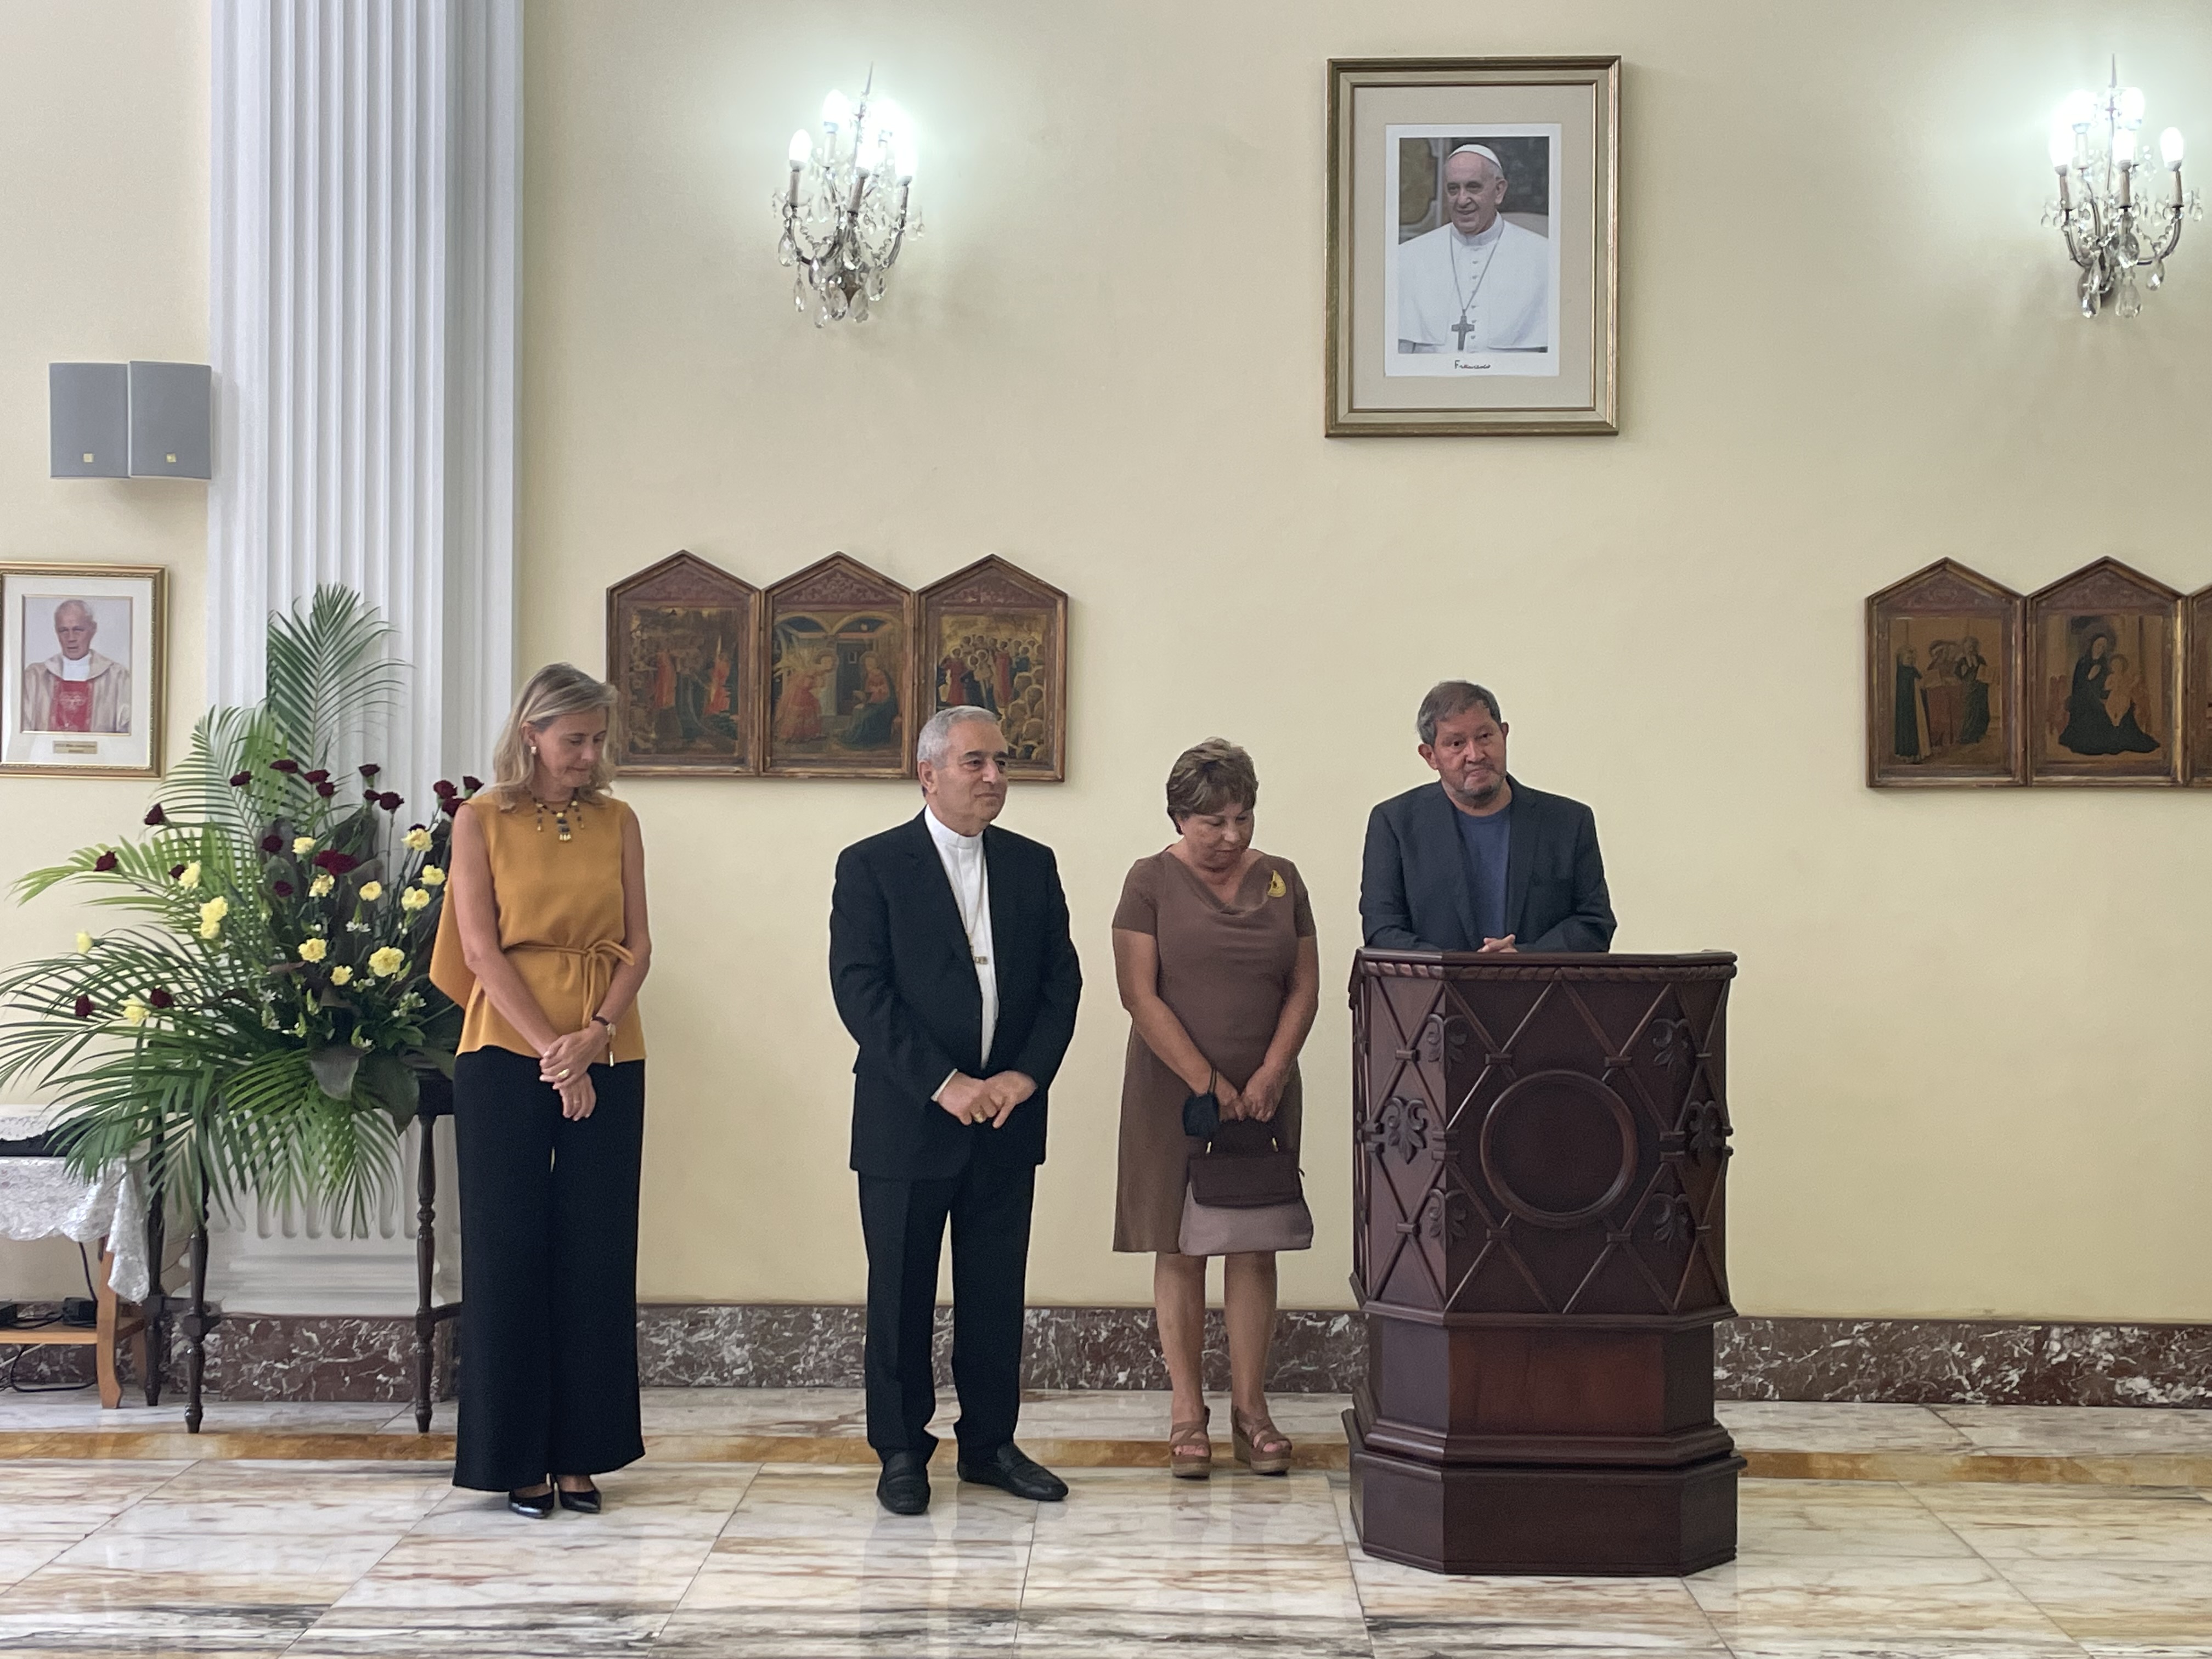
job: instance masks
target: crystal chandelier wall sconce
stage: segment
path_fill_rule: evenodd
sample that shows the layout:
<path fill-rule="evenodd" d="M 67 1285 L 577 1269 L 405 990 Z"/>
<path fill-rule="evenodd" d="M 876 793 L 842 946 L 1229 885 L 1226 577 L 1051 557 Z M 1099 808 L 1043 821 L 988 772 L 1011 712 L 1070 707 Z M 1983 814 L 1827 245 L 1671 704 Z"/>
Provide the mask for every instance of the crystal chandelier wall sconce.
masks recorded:
<path fill-rule="evenodd" d="M 2076 90 L 2062 105 L 2050 132 L 2049 158 L 2057 177 L 2057 198 L 2046 210 L 2043 223 L 2060 228 L 2069 253 L 2081 270 L 2077 290 L 2082 315 L 2093 319 L 2106 303 L 2122 318 L 2136 316 L 2141 307 L 2136 272 L 2148 272 L 2142 285 L 2154 290 L 2163 285 L 2164 262 L 2177 248 L 2184 222 L 2203 216 L 2196 191 L 2185 189 L 2182 177 L 2183 136 L 2170 126 L 2159 137 L 2159 161 L 2166 177 L 2161 184 L 2143 177 L 2150 160 L 2137 154 L 2137 137 L 2146 110 L 2142 91 L 2118 84 L 2116 59 L 2110 85 L 2101 93 Z"/>
<path fill-rule="evenodd" d="M 818 139 L 804 127 L 793 134 L 788 151 L 789 175 L 786 189 L 770 199 L 781 223 L 780 264 L 798 268 L 793 288 L 794 304 L 802 313 L 813 305 L 817 328 L 838 320 L 866 321 L 886 290 L 888 276 L 908 238 L 921 234 L 921 215 L 910 204 L 918 149 L 910 120 L 890 98 L 872 94 L 872 73 L 857 103 L 834 89 L 823 101 Z"/>

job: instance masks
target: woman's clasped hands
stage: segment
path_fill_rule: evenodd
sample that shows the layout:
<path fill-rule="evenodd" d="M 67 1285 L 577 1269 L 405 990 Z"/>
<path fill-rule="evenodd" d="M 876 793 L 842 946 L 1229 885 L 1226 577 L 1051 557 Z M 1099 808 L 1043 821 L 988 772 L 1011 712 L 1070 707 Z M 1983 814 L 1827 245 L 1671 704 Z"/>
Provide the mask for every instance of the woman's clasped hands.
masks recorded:
<path fill-rule="evenodd" d="M 580 1120 L 590 1115 L 596 1103 L 596 1091 L 590 1076 L 589 1066 L 605 1057 L 608 1041 L 604 1029 L 594 1022 L 580 1030 L 558 1037 L 544 1050 L 541 1058 L 541 1081 L 556 1089 L 561 1097 L 564 1119 Z"/>

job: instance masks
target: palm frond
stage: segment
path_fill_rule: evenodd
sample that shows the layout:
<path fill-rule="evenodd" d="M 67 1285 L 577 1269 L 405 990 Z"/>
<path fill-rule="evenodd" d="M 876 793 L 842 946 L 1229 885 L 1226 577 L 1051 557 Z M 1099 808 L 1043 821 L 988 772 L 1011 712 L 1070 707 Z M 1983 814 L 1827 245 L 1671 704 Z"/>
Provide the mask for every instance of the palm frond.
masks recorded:
<path fill-rule="evenodd" d="M 384 644 L 394 631 L 357 592 L 327 584 L 290 613 L 271 615 L 268 636 L 265 708 L 280 740 L 297 757 L 326 757 L 367 719 L 396 703 L 404 683 L 404 669 L 384 654 Z"/>

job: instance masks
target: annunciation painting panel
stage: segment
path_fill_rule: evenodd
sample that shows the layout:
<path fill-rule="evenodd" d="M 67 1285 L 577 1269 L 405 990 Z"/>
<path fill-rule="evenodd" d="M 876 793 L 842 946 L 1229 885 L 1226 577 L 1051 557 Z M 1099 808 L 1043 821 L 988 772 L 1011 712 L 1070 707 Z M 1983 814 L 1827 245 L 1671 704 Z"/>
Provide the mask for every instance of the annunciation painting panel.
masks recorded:
<path fill-rule="evenodd" d="M 923 718 L 940 708 L 965 705 L 986 708 L 1000 715 L 1012 755 L 1012 776 L 1057 781 L 1066 778 L 1066 595 L 1000 558 L 988 557 L 922 591 L 918 600 L 921 633 L 915 703 Z"/>
<path fill-rule="evenodd" d="M 841 553 L 810 567 L 768 590 L 768 650 L 763 662 L 767 715 L 766 773 L 782 776 L 907 776 L 912 775 L 913 596 L 909 590 Z"/>
<path fill-rule="evenodd" d="M 1874 787 L 2005 786 L 2026 781 L 2024 730 L 2020 714 L 2022 600 L 2018 593 L 1953 561 L 1943 560 L 1874 595 L 1867 602 L 1868 782 Z"/>
<path fill-rule="evenodd" d="M 2197 787 L 2212 786 L 2212 586 L 2195 592 L 2187 601 L 2185 629 L 2186 665 L 2185 676 L 2184 746 L 2187 782 Z"/>
<path fill-rule="evenodd" d="M 2031 779 L 2037 783 L 2142 785 L 2173 784 L 2180 779 L 2180 595 L 2161 584 L 2109 557 L 2097 562 L 2041 590 L 2028 599 L 2027 690 Z"/>
<path fill-rule="evenodd" d="M 607 675 L 617 691 L 620 767 L 627 773 L 647 775 L 750 775 L 759 770 L 757 693 L 760 599 L 758 589 L 688 552 L 683 550 L 607 590 Z"/>

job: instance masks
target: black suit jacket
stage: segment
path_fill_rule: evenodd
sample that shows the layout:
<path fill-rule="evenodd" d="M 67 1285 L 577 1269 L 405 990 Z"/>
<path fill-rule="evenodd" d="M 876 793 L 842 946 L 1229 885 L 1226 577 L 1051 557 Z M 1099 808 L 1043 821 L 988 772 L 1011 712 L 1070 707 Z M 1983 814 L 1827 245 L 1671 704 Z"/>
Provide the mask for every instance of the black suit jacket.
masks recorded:
<path fill-rule="evenodd" d="M 1470 880 L 1455 808 L 1439 783 L 1431 783 L 1380 804 L 1370 813 L 1364 855 L 1360 905 L 1365 945 L 1382 950 L 1479 951 Z M 1508 777 L 1512 792 L 1506 894 L 1506 927 L 1521 951 L 1605 951 L 1615 931 L 1591 809 L 1579 802 L 1534 790 Z"/>
<path fill-rule="evenodd" d="M 974 1156 L 1006 1165 L 1036 1165 L 1045 1158 L 1048 1090 L 1072 1038 L 1082 980 L 1054 857 L 1048 847 L 993 826 L 985 830 L 984 846 L 999 1006 L 991 1054 L 981 1054 L 981 993 L 954 895 L 927 824 L 921 817 L 845 848 L 837 862 L 831 914 L 830 967 L 834 999 L 843 1023 L 858 1044 L 850 1167 L 864 1175 L 913 1180 L 957 1176 Z M 930 1098 L 955 1069 L 979 1078 L 1011 1069 L 1034 1079 L 1037 1091 L 999 1127 L 963 1125 Z"/>

